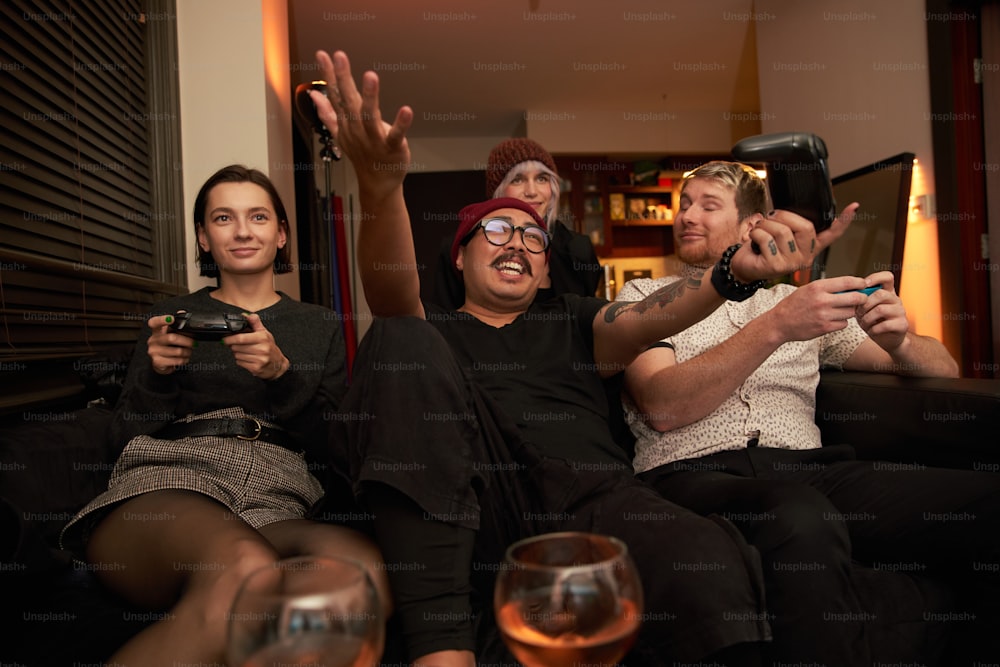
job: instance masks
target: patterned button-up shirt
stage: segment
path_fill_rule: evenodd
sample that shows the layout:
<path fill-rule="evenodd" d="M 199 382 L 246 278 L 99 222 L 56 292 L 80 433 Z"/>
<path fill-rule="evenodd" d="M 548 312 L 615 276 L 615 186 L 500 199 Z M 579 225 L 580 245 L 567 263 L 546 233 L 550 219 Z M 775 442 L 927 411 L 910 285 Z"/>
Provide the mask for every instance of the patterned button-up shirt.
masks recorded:
<path fill-rule="evenodd" d="M 758 438 L 758 446 L 791 449 L 809 449 L 821 446 L 819 430 L 815 423 L 815 394 L 821 367 L 840 368 L 867 336 L 852 317 L 845 329 L 805 341 L 793 341 L 783 344 L 742 383 L 740 387 L 710 414 L 695 422 L 664 433 L 652 429 L 640 416 L 636 407 L 627 395 L 623 396 L 626 418 L 637 439 L 634 467 L 637 474 L 668 463 L 746 447 L 749 439 Z M 797 288 L 779 283 L 770 289 L 762 289 L 744 302 L 728 301 L 703 320 L 676 335 L 663 340 L 673 349 L 679 364 L 703 353 L 735 334 L 754 318 L 767 311 Z M 674 281 L 682 279 L 685 275 L 656 279 L 639 279 L 626 283 L 616 300 L 636 301 Z M 684 274 L 703 271 L 700 267 L 686 267 Z"/>

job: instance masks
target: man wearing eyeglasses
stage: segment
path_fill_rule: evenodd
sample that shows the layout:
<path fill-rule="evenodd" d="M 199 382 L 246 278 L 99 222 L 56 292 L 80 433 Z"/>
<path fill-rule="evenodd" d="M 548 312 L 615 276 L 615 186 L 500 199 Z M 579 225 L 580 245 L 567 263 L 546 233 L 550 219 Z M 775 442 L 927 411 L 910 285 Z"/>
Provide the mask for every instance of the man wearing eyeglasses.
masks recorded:
<path fill-rule="evenodd" d="M 472 271 L 485 267 L 491 269 L 481 273 L 487 280 L 466 282 L 466 302 L 458 310 L 490 317 L 494 297 L 505 308 L 510 308 L 510 299 L 520 307 L 526 288 L 532 288 L 532 299 L 539 280 L 547 273 L 547 252 L 550 240 L 544 221 L 532 213 L 533 209 L 519 200 L 511 198 L 500 198 L 464 209 L 460 214 L 460 224 L 451 247 L 451 259 L 457 270 L 464 275 L 466 264 L 470 264 Z M 487 243 L 469 244 L 479 232 Z M 482 261 L 482 267 L 473 263 Z"/>
<path fill-rule="evenodd" d="M 530 205 L 515 199 L 496 199 L 463 208 L 451 255 L 465 282 L 465 302 L 455 311 L 421 303 L 411 229 L 401 186 L 410 157 L 405 135 L 414 113 L 403 106 L 392 125 L 381 122 L 376 74 L 367 72 L 358 91 L 345 53 L 316 55 L 331 87 L 331 100 L 314 93 L 319 115 L 356 169 L 364 220 L 359 236 L 358 259 L 367 301 L 377 317 L 358 352 L 352 387 L 336 424 L 344 430 L 334 434 L 334 466 L 348 472 L 355 492 L 373 515 L 375 537 L 383 551 L 408 659 L 418 665 L 472 666 L 485 647 L 475 628 L 480 612 L 490 608 L 491 585 L 506 546 L 518 539 L 545 532 L 576 530 L 616 535 L 626 543 L 642 577 L 646 599 L 639 647 L 649 651 L 645 662 L 633 651 L 628 664 L 668 664 L 705 659 L 731 665 L 757 664 L 758 642 L 770 639 L 758 561 L 734 527 L 724 520 L 699 517 L 669 502 L 632 477 L 630 459 L 611 437 L 603 379 L 618 373 L 648 345 L 701 319 L 729 298 L 749 297 L 764 278 L 809 265 L 819 247 L 810 222 L 785 212 L 761 222 L 752 233 L 763 253 L 735 247 L 713 268 L 631 305 L 573 295 L 532 303 L 547 268 L 547 226 Z M 847 225 L 839 221 L 820 239 L 828 243 Z"/>

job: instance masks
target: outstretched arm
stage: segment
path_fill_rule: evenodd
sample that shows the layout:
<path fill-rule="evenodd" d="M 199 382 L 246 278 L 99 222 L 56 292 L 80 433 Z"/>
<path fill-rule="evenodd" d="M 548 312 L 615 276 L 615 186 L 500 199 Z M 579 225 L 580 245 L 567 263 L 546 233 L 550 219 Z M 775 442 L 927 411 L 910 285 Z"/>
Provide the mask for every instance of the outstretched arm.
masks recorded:
<path fill-rule="evenodd" d="M 624 368 L 653 343 L 685 329 L 708 315 L 724 301 L 711 282 L 712 268 L 700 276 L 673 283 L 637 302 L 614 302 L 603 309 L 594 322 L 595 358 L 601 368 Z M 744 244 L 732 258 L 732 274 L 737 281 L 744 283 L 786 275 L 805 267 L 811 267 L 814 256 L 843 232 L 853 217 L 857 204 L 846 207 L 834 227 L 817 237 L 812 224 L 800 216 L 780 210 L 770 217 L 760 221 L 749 234 L 762 252 L 753 253 L 749 244 Z"/>
<path fill-rule="evenodd" d="M 358 264 L 366 300 L 375 316 L 415 315 L 423 317 L 424 313 L 419 294 L 419 278 L 409 217 L 403 197 L 402 183 L 410 162 L 410 154 L 405 135 L 413 120 L 413 111 L 404 105 L 391 125 L 382 120 L 379 104 L 379 79 L 373 71 L 366 72 L 361 79 L 361 91 L 357 88 L 346 53 L 337 50 L 332 56 L 320 50 L 315 57 L 329 85 L 330 99 L 315 90 L 311 94 L 320 118 L 349 159 L 357 173 L 362 219 L 358 236 Z"/>

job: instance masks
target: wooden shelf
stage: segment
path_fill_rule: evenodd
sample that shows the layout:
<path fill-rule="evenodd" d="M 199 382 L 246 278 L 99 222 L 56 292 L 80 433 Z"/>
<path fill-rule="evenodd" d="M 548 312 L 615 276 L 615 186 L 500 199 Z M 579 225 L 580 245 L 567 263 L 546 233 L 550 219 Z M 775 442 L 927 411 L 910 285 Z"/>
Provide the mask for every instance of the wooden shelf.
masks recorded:
<path fill-rule="evenodd" d="M 632 226 L 653 227 L 673 227 L 673 221 L 654 219 L 632 218 L 634 219 L 612 220 L 610 223 L 612 227 L 628 227 Z"/>
<path fill-rule="evenodd" d="M 616 186 L 608 186 L 608 192 L 631 194 L 673 194 L 673 186 Z"/>
<path fill-rule="evenodd" d="M 663 247 L 659 245 L 648 245 L 644 246 L 636 245 L 630 245 L 628 246 L 618 246 L 612 249 L 610 253 L 603 255 L 606 258 L 622 258 L 645 257 L 658 257 L 664 255 Z"/>
<path fill-rule="evenodd" d="M 639 217 L 611 219 L 613 197 L 615 201 L 616 215 L 624 199 L 624 215 L 628 214 L 630 204 L 638 207 L 636 200 L 644 200 L 643 211 L 636 210 L 633 214 L 641 214 L 651 206 L 668 207 L 676 218 L 679 206 L 679 195 L 683 179 L 682 167 L 702 160 L 721 159 L 717 156 L 677 156 L 659 158 L 639 155 L 635 158 L 660 164 L 660 178 L 670 179 L 670 185 L 629 185 L 634 160 L 619 156 L 568 155 L 554 156 L 560 176 L 569 185 L 562 192 L 560 207 L 564 223 L 573 225 L 576 230 L 591 237 L 599 258 L 625 257 L 667 256 L 673 253 L 673 219 Z"/>

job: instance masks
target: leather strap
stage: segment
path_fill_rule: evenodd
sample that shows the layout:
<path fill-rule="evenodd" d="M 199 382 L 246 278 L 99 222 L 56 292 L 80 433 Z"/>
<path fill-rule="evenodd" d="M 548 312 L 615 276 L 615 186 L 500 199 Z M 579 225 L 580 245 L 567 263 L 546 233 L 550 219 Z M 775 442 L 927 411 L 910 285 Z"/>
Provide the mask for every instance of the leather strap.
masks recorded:
<path fill-rule="evenodd" d="M 283 429 L 264 426 L 257 420 L 253 418 L 223 418 L 221 419 L 203 419 L 186 422 L 174 422 L 152 435 L 156 437 L 166 439 L 177 439 L 188 437 L 221 436 L 238 438 L 243 440 L 268 442 L 298 452 L 301 448 L 295 445 L 287 431 Z"/>

